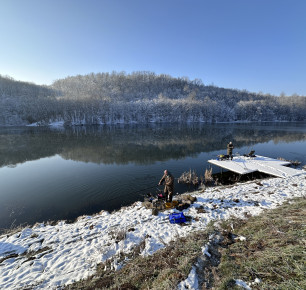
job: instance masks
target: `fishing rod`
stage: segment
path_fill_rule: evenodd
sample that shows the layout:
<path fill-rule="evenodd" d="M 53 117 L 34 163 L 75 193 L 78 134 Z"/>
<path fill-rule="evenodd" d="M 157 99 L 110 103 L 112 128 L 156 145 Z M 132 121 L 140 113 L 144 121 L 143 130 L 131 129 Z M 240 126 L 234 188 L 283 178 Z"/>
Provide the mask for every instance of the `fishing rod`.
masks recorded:
<path fill-rule="evenodd" d="M 159 188 L 157 187 L 162 185 L 163 184 L 158 184 L 156 185 L 142 189 L 135 191 L 130 192 L 123 195 L 133 195 L 140 192 L 154 188 Z M 122 198 L 122 196 L 118 196 L 105 200 L 103 201 L 106 202 L 107 202 L 115 200 L 119 198 Z M 174 178 L 174 180 L 178 180 L 180 178 Z"/>
<path fill-rule="evenodd" d="M 146 188 L 136 191 L 130 192 L 124 195 L 134 195 L 136 193 L 146 190 L 151 189 L 157 187 L 155 184 L 154 186 L 153 186 Z M 106 202 L 107 202 L 115 200 L 119 198 L 122 198 L 122 195 L 118 196 L 116 196 L 116 197 L 105 200 L 103 201 Z"/>
<path fill-rule="evenodd" d="M 158 186 L 159 185 L 154 185 L 154 186 L 143 189 L 136 191 L 135 191 L 128 193 L 127 194 L 131 195 L 142 191 L 154 188 Z"/>
<path fill-rule="evenodd" d="M 150 189 L 155 188 L 155 187 L 158 188 L 158 186 L 162 186 L 162 184 L 159 184 L 146 188 L 136 191 L 134 191 L 126 194 L 131 195 L 132 195 L 139 192 Z M 179 180 L 179 178 L 174 178 L 174 180 Z"/>

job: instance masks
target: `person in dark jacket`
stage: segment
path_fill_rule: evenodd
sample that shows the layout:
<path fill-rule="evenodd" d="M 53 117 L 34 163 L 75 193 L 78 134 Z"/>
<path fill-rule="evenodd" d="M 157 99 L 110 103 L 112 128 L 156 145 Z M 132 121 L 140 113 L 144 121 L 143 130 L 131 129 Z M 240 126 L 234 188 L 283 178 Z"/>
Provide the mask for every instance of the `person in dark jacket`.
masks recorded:
<path fill-rule="evenodd" d="M 232 161 L 233 157 L 233 149 L 234 147 L 232 142 L 229 142 L 228 146 L 227 144 L 227 155 L 229 155 L 229 157 Z"/>
<path fill-rule="evenodd" d="M 172 200 L 174 189 L 174 178 L 171 173 L 167 170 L 166 171 L 165 169 L 164 174 L 158 184 L 159 185 L 160 185 L 164 182 L 165 184 L 164 191 L 166 198 L 166 202 L 171 202 Z"/>

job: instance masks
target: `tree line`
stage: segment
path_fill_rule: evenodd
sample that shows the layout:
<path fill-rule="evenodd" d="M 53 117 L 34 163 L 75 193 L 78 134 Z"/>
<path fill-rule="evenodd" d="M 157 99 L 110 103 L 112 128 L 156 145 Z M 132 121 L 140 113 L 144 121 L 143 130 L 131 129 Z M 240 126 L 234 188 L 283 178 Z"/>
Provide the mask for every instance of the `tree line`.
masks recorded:
<path fill-rule="evenodd" d="M 186 77 L 176 78 L 164 74 L 158 75 L 151 72 L 136 72 L 129 74 L 122 72 L 113 72 L 73 76 L 54 81 L 51 86 L 41 86 L 30 83 L 18 81 L 6 76 L 0 76 L 0 125 L 25 125 L 35 123 L 39 125 L 47 125 L 53 122 L 63 122 L 67 125 L 96 124 L 168 122 L 210 122 L 255 121 L 306 121 L 306 97 L 297 95 L 280 97 L 267 94 L 253 93 L 243 90 L 221 88 L 211 85 L 204 85 L 200 79 L 190 80 Z"/>

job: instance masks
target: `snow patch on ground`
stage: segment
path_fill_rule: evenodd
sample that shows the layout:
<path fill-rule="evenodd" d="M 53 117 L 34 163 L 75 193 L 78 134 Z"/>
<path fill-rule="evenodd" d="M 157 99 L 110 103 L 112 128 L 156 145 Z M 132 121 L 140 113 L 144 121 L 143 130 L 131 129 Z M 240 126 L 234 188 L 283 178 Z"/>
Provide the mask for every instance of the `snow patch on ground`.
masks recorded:
<path fill-rule="evenodd" d="M 233 186 L 208 188 L 203 192 L 192 193 L 197 197 L 197 201 L 189 208 L 183 211 L 186 216 L 191 216 L 193 220 L 183 227 L 177 224 L 170 224 L 168 217 L 171 212 L 176 212 L 176 210 L 161 212 L 156 216 L 152 215 L 151 210 L 143 208 L 140 201 L 111 214 L 105 211 L 93 216 L 82 216 L 74 224 L 68 224 L 63 221 L 54 226 L 42 224 L 38 224 L 31 228 L 26 228 L 19 232 L 9 236 L 4 235 L 0 237 L 0 289 L 14 289 L 24 287 L 38 289 L 54 288 L 72 283 L 95 273 L 96 265 L 114 257 L 113 268 L 118 269 L 123 265 L 116 262 L 116 258 L 122 253 L 128 253 L 139 244 L 144 242 L 145 246 L 142 255 L 151 255 L 155 252 L 179 237 L 183 237 L 194 231 L 204 229 L 211 220 L 217 221 L 234 216 L 242 218 L 248 215 L 258 215 L 265 209 L 272 209 L 282 204 L 285 200 L 296 197 L 306 196 L 306 177 L 305 173 L 286 179 L 278 178 L 263 180 L 259 183 L 254 181 Z M 195 273 L 191 273 L 186 283 L 192 287 L 197 283 Z M 199 212 L 195 209 L 202 206 L 205 212 Z M 125 233 L 120 240 L 119 233 Z M 202 252 L 206 254 L 205 247 Z"/>
<path fill-rule="evenodd" d="M 195 267 L 192 267 L 192 269 L 189 274 L 186 280 L 182 281 L 178 286 L 177 289 L 180 290 L 192 289 L 195 290 L 199 289 L 198 281 Z"/>
<path fill-rule="evenodd" d="M 49 126 L 54 127 L 63 127 L 64 125 L 64 121 L 56 121 L 58 122 L 53 122 L 49 124 Z"/>
<path fill-rule="evenodd" d="M 28 127 L 32 127 L 49 126 L 55 128 L 60 128 L 64 127 L 64 121 L 53 121 L 55 122 L 45 123 L 36 122 L 26 125 Z"/>
<path fill-rule="evenodd" d="M 251 289 L 247 284 L 247 283 L 239 279 L 236 279 L 238 280 L 234 280 L 236 281 L 236 285 L 237 285 L 247 290 L 251 290 Z"/>

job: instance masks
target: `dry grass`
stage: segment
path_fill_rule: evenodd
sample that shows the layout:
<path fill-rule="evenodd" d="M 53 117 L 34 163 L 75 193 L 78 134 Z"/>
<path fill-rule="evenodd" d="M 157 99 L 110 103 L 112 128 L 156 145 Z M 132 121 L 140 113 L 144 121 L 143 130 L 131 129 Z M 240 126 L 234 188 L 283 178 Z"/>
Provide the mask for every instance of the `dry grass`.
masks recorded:
<path fill-rule="evenodd" d="M 196 186 L 199 185 L 200 181 L 200 180 L 195 170 L 191 171 L 191 168 L 189 171 L 182 173 L 183 174 L 179 177 L 178 182 L 179 183 L 190 185 Z"/>
<path fill-rule="evenodd" d="M 253 282 L 258 277 L 262 282 L 257 285 L 253 285 L 251 289 L 306 289 L 306 285 L 305 274 L 306 270 L 304 261 L 305 257 L 306 228 L 305 230 L 306 203 L 306 199 L 300 199 L 294 203 L 288 203 L 277 209 L 266 213 L 258 217 L 251 218 L 246 222 L 240 224 L 236 222 L 234 226 L 236 234 L 245 236 L 248 239 L 244 242 L 238 242 L 231 245 L 227 248 L 221 249 L 222 258 L 216 274 L 219 278 L 219 282 L 215 286 L 221 289 L 228 289 L 228 284 L 235 279 L 240 279 L 249 282 Z"/>
<path fill-rule="evenodd" d="M 0 237 L 2 236 L 6 236 L 8 237 L 20 232 L 28 225 L 23 225 L 15 226 L 14 223 L 13 223 L 10 228 L 6 229 L 0 229 Z"/>
<path fill-rule="evenodd" d="M 212 168 L 208 169 L 206 169 L 205 172 L 204 176 L 205 184 L 212 184 L 214 181 L 212 174 Z"/>

